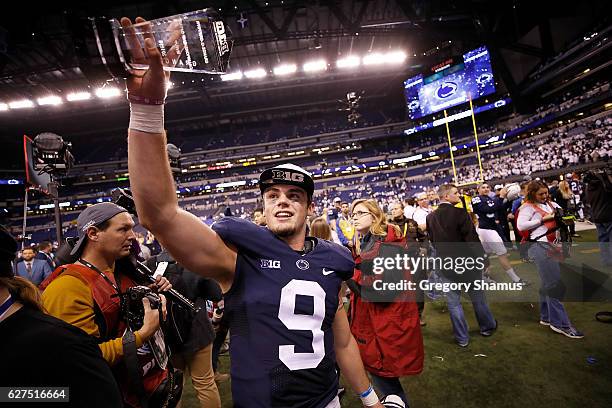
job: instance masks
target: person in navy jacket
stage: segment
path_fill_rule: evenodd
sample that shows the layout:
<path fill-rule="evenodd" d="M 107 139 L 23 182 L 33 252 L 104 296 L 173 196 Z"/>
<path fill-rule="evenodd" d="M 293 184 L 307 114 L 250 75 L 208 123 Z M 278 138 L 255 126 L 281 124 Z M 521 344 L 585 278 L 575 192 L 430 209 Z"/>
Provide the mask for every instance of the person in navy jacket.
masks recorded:
<path fill-rule="evenodd" d="M 473 212 L 478 216 L 478 225 L 477 232 L 484 248 L 485 252 L 490 255 L 492 254 L 497 255 L 500 264 L 513 282 L 522 284 L 527 287 L 528 282 L 522 279 L 517 275 L 509 261 L 507 255 L 507 250 L 501 236 L 500 219 L 499 221 L 498 212 L 505 209 L 507 191 L 505 187 L 501 189 L 498 196 L 490 195 L 491 191 L 489 184 L 483 183 L 478 188 L 478 195 L 472 199 Z"/>

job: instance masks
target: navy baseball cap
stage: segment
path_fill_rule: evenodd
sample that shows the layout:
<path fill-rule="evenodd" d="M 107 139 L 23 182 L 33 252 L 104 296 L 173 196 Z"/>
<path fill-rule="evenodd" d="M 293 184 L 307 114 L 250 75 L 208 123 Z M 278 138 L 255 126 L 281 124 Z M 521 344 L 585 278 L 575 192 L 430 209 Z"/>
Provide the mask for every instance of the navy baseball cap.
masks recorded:
<path fill-rule="evenodd" d="M 123 212 L 128 212 L 125 208 L 110 202 L 105 202 L 92 205 L 81 212 L 77 219 L 78 240 L 70 253 L 72 255 L 82 252 L 87 238 L 87 229 L 93 226 L 98 226 L 106 221 Z"/>
<path fill-rule="evenodd" d="M 274 185 L 281 184 L 297 186 L 305 190 L 309 198 L 312 198 L 314 191 L 314 182 L 310 173 L 304 169 L 296 165 L 288 163 L 264 170 L 259 177 L 259 187 L 262 194 L 264 193 L 266 189 Z"/>

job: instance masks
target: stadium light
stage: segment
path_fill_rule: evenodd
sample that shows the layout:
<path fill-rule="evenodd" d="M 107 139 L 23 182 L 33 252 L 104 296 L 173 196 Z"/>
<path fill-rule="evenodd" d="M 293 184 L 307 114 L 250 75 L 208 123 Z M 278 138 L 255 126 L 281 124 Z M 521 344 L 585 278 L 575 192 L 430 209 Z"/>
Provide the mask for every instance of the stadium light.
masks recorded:
<path fill-rule="evenodd" d="M 244 72 L 244 76 L 250 79 L 258 78 L 262 78 L 268 75 L 265 69 L 261 68 L 251 70 L 247 71 Z"/>
<path fill-rule="evenodd" d="M 291 74 L 296 72 L 298 67 L 294 64 L 284 64 L 286 65 L 281 65 L 276 67 L 273 69 L 274 75 L 279 76 L 281 76 Z"/>
<path fill-rule="evenodd" d="M 30 100 L 28 99 L 25 99 L 21 100 L 15 101 L 7 103 L 10 109 L 30 108 L 34 107 L 34 103 Z"/>
<path fill-rule="evenodd" d="M 375 65 L 384 63 L 383 58 L 384 60 L 384 58 L 383 54 L 379 53 L 371 53 L 363 57 L 363 61 L 362 59 L 364 65 Z"/>
<path fill-rule="evenodd" d="M 76 101 L 87 100 L 91 98 L 91 94 L 88 92 L 74 92 L 76 93 L 71 93 L 67 95 L 66 99 L 71 102 Z"/>
<path fill-rule="evenodd" d="M 39 98 L 37 100 L 38 105 L 42 106 L 45 105 L 59 105 L 63 103 L 62 98 L 58 96 L 52 95 L 48 96 L 47 96 Z"/>
<path fill-rule="evenodd" d="M 349 56 L 344 58 L 337 61 L 336 64 L 338 68 L 347 68 L 356 67 L 360 65 L 361 63 L 360 58 L 356 56 Z"/>
<path fill-rule="evenodd" d="M 9 108 L 7 104 L 5 103 L 0 103 L 0 111 L 7 111 Z"/>
<path fill-rule="evenodd" d="M 118 88 L 114 87 L 110 87 L 106 86 L 108 87 L 103 87 L 96 90 L 96 96 L 103 99 L 115 97 L 120 96 L 121 92 Z"/>
<path fill-rule="evenodd" d="M 386 62 L 389 63 L 395 64 L 396 63 L 401 63 L 405 61 L 407 57 L 407 54 L 402 51 L 393 51 L 395 52 L 390 52 L 386 54 L 385 55 Z"/>
<path fill-rule="evenodd" d="M 242 79 L 243 75 L 244 74 L 240 71 L 238 71 L 233 73 L 221 75 L 221 80 L 223 81 L 227 81 L 238 80 Z"/>
<path fill-rule="evenodd" d="M 396 64 L 404 62 L 407 56 L 404 52 L 400 51 L 392 51 L 394 52 L 382 53 L 373 53 L 366 55 L 363 59 L 363 64 L 366 65 Z"/>
<path fill-rule="evenodd" d="M 304 64 L 303 67 L 304 72 L 312 72 L 323 71 L 327 69 L 327 64 L 325 60 L 313 60 L 315 61 L 311 61 Z"/>

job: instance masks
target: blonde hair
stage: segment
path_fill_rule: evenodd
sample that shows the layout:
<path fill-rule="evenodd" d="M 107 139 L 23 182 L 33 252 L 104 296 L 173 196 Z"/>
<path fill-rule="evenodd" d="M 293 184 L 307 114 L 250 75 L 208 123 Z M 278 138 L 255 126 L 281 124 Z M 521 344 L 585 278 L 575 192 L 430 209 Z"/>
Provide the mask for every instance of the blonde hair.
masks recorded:
<path fill-rule="evenodd" d="M 562 180 L 559 184 L 558 188 L 563 198 L 563 199 L 568 200 L 574 197 L 574 195 L 570 188 L 569 184 L 566 180 Z"/>
<path fill-rule="evenodd" d="M 0 286 L 6 287 L 10 293 L 14 296 L 16 300 L 33 309 L 46 313 L 46 311 L 42 303 L 41 293 L 35 285 L 26 279 L 18 276 L 13 277 L 0 277 Z"/>
<path fill-rule="evenodd" d="M 328 240 L 332 239 L 331 229 L 325 218 L 326 217 L 318 217 L 313 219 L 310 226 L 310 236 L 322 239 Z"/>
<path fill-rule="evenodd" d="M 369 231 L 372 235 L 386 236 L 388 232 L 388 226 L 390 226 L 394 229 L 397 236 L 401 236 L 401 231 L 396 225 L 388 223 L 385 215 L 380 207 L 376 201 L 372 199 L 356 199 L 351 205 L 351 214 L 357 205 L 363 205 L 368 211 L 372 215 L 373 221 Z"/>

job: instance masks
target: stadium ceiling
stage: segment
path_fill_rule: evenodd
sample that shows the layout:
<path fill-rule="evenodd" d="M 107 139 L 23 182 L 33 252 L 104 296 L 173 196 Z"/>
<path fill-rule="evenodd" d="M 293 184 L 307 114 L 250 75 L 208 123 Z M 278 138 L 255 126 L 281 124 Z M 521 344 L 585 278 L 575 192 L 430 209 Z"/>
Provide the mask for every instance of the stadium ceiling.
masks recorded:
<path fill-rule="evenodd" d="M 99 2 L 47 2 L 35 5 L 25 2 L 12 2 L 11 11 L 0 16 L 0 102 L 24 98 L 33 100 L 44 94 L 64 94 L 93 85 L 80 71 L 73 59 L 71 34 L 66 28 L 66 17 L 70 12 L 83 16 L 140 16 L 154 18 L 210 7 L 218 9 L 233 31 L 235 43 L 229 71 L 244 71 L 261 67 L 271 72 L 274 66 L 285 63 L 301 64 L 313 59 L 324 59 L 330 63 L 344 56 L 402 50 L 408 55 L 405 65 L 397 69 L 361 71 L 277 79 L 272 76 L 258 81 L 221 82 L 218 77 L 178 74 L 173 76 L 174 87 L 169 98 L 186 106 L 176 110 L 192 118 L 201 111 L 228 110 L 243 111 L 258 107 L 266 110 L 309 107 L 332 101 L 344 92 L 361 87 L 369 98 L 394 93 L 400 104 L 402 79 L 419 72 L 451 55 L 458 55 L 475 46 L 487 45 L 492 52 L 494 66 L 507 90 L 517 95 L 527 72 L 514 66 L 517 61 L 527 61 L 533 67 L 557 53 L 563 44 L 607 16 L 607 2 L 595 1 L 571 2 L 528 2 L 511 1 L 373 0 L 319 1 L 269 0 L 212 0 L 207 2 L 187 0 L 128 2 L 108 0 Z M 63 107 L 51 113 L 53 118 L 84 112 L 83 107 Z M 35 110 L 15 112 L 14 118 L 44 118 L 47 113 Z M 85 108 L 94 112 L 109 109 L 107 103 Z M 296 92 L 313 95 L 296 103 Z"/>

